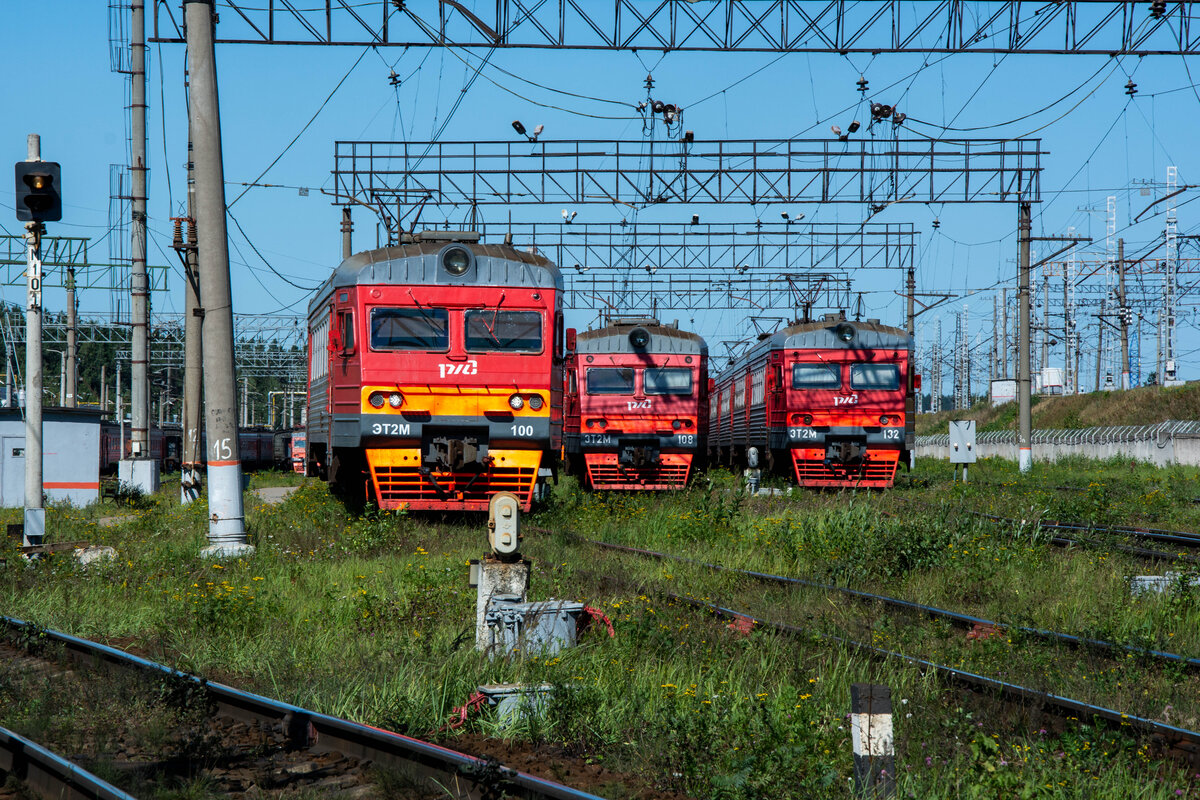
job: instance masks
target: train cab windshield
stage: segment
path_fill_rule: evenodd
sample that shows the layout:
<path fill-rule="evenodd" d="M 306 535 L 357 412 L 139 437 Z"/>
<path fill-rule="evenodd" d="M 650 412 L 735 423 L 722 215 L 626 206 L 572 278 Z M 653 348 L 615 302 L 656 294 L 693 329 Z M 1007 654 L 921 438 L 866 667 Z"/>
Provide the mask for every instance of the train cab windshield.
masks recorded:
<path fill-rule="evenodd" d="M 446 308 L 376 308 L 371 310 L 370 341 L 371 348 L 377 350 L 420 350 L 443 351 L 449 348 L 449 314 Z"/>
<path fill-rule="evenodd" d="M 465 313 L 465 346 L 468 351 L 511 352 L 533 353 L 542 351 L 542 315 L 535 311 L 471 310 Z"/>
<path fill-rule="evenodd" d="M 871 390 L 894 391 L 900 389 L 900 378 L 898 364 L 867 364 L 853 364 L 850 369 L 851 388 L 855 390 Z"/>
<path fill-rule="evenodd" d="M 793 365 L 792 374 L 792 389 L 840 389 L 840 377 L 838 365 L 821 363 L 799 363 Z"/>
<path fill-rule="evenodd" d="M 588 395 L 632 395 L 634 390 L 634 368 L 588 368 L 586 372 L 586 389 Z"/>
<path fill-rule="evenodd" d="M 692 370 L 688 368 L 646 368 L 643 377 L 645 395 L 692 395 Z"/>

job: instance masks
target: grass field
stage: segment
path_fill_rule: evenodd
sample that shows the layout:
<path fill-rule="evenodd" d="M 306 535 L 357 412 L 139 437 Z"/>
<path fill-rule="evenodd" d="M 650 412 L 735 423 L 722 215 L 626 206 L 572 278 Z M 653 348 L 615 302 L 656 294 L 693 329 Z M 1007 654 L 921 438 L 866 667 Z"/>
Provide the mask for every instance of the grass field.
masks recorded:
<path fill-rule="evenodd" d="M 157 496 L 85 509 L 50 508 L 47 527 L 53 540 L 83 539 L 117 548 L 117 560 L 83 569 L 64 557 L 28 565 L 7 552 L 0 613 L 91 638 L 109 640 L 212 679 L 401 732 L 469 743 L 483 736 L 504 737 L 568 763 L 602 764 L 612 780 L 588 787 L 610 797 L 636 797 L 658 789 L 703 798 L 850 797 L 849 684 L 863 681 L 890 685 L 895 703 L 900 796 L 921 798 L 1200 797 L 1200 775 L 1176 765 L 1120 730 L 1078 722 L 1066 726 L 952 689 L 912 668 L 818 640 L 785 638 L 759 629 L 748 633 L 664 597 L 663 591 L 706 599 L 824 634 L 834 634 L 1188 728 L 1200 728 L 1200 691 L 1195 677 L 1137 656 L 1117 659 L 1009 635 L 973 637 L 948 625 L 813 589 L 785 590 L 691 566 L 607 553 L 560 535 L 527 535 L 523 550 L 535 563 L 531 599 L 582 599 L 611 616 L 616 636 L 594 625 L 576 647 L 555 657 L 489 661 L 472 650 L 474 591 L 467 586 L 467 561 L 486 549 L 484 518 L 370 513 L 352 517 L 319 483 L 268 473 L 255 484 L 303 484 L 277 507 L 248 500 L 248 523 L 258 550 L 248 558 L 218 563 L 199 560 L 207 525 L 203 502 L 181 509 L 171 488 Z M 988 618 L 1200 657 L 1200 600 L 1188 586 L 1164 596 L 1130 598 L 1127 577 L 1163 569 L 1102 548 L 1062 550 L 1027 526 L 995 527 L 961 512 L 973 508 L 1025 520 L 1128 521 L 1200 531 L 1200 474 L 1194 469 L 1156 470 L 1127 463 L 1061 462 L 1019 479 L 1012 463 L 985 460 L 971 470 L 973 486 L 950 485 L 948 465 L 925 462 L 893 492 L 851 494 L 796 492 L 784 497 L 746 499 L 728 474 L 675 495 L 589 494 L 567 479 L 527 523 L 719 563 L 852 587 Z M 550 683 L 549 715 L 505 728 L 483 713 L 457 731 L 440 730 L 479 684 L 498 682 Z M 0 676 L 0 724 L 34 733 L 48 726 L 41 707 L 7 690 Z M 0 512 L 0 522 L 17 521 L 19 509 Z"/>

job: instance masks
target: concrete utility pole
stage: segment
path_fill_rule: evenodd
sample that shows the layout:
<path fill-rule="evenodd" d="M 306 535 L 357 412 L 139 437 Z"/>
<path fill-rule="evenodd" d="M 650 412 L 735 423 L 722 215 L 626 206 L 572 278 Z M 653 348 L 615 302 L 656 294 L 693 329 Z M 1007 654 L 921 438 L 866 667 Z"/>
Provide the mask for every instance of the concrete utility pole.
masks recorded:
<path fill-rule="evenodd" d="M 1009 379 L 1009 357 L 1008 312 L 1008 288 L 1003 288 L 1001 298 L 1001 375 L 1002 379 Z"/>
<path fill-rule="evenodd" d="M 100 409 L 102 413 L 108 412 L 108 400 L 107 373 L 107 365 L 101 365 L 100 388 L 100 394 L 99 398 L 100 404 Z"/>
<path fill-rule="evenodd" d="M 202 393 L 202 337 L 203 313 L 199 291 L 198 253 L 195 214 L 195 188 L 192 140 L 189 136 L 187 169 L 188 179 L 188 222 L 187 242 L 184 247 L 185 285 L 185 369 L 182 425 L 184 433 L 181 467 L 181 504 L 189 503 L 199 498 L 203 485 L 201 466 Z"/>
<path fill-rule="evenodd" d="M 149 454 L 149 387 L 148 360 L 149 284 L 146 264 L 147 252 L 147 180 L 145 1 L 131 0 L 131 102 L 132 162 L 130 166 L 132 187 L 131 258 L 131 373 L 130 388 L 131 410 L 131 446 L 129 463 L 122 462 L 120 471 L 122 479 L 149 493 L 157 491 L 159 484 L 159 464 Z"/>
<path fill-rule="evenodd" d="M 232 309 L 218 94 L 215 60 L 213 0 L 184 0 L 188 60 L 191 78 L 190 112 L 194 149 L 194 168 L 200 280 L 200 295 L 204 303 L 203 348 L 205 418 L 207 437 L 207 481 L 210 516 L 208 539 L 210 543 L 201 553 L 207 557 L 235 556 L 254 551 L 246 536 L 242 487 L 242 470 L 239 456 Z"/>
<path fill-rule="evenodd" d="M 353 227 L 350 206 L 344 206 L 342 210 L 342 217 L 341 228 L 343 240 L 342 241 L 343 245 L 342 250 L 344 259 L 348 258 L 353 254 L 352 245 L 352 235 Z"/>
<path fill-rule="evenodd" d="M 1043 322 L 1041 334 L 1041 352 L 1040 367 L 1043 371 L 1048 365 L 1050 332 L 1049 287 L 1050 275 L 1046 272 L 1043 276 Z"/>
<path fill-rule="evenodd" d="M 77 312 L 75 294 L 75 273 L 73 267 L 68 267 L 66 277 L 67 327 L 66 335 L 65 394 L 63 405 L 68 408 L 75 408 L 77 403 Z"/>
<path fill-rule="evenodd" d="M 1018 459 L 1020 473 L 1030 472 L 1032 466 L 1031 376 L 1030 371 L 1030 263 L 1031 203 L 1021 201 L 1018 205 L 1019 267 L 1019 283 L 1018 396 L 1019 410 Z"/>
<path fill-rule="evenodd" d="M 1127 304 L 1126 285 L 1126 266 L 1124 256 L 1124 239 L 1119 237 L 1117 245 L 1118 289 L 1119 316 L 1121 351 L 1121 367 L 1120 388 L 1127 391 L 1130 387 L 1130 358 L 1129 337 L 1130 311 Z"/>
<path fill-rule="evenodd" d="M 25 492 L 23 542 L 26 546 L 42 544 L 45 530 L 45 513 L 43 505 L 43 409 L 42 326 L 42 281 L 41 238 L 45 228 L 41 222 L 25 222 L 28 252 L 27 271 L 26 352 L 25 394 L 26 400 L 25 471 Z M 27 162 L 41 162 L 39 134 L 29 134 L 27 138 Z"/>
<path fill-rule="evenodd" d="M 1107 309 L 1107 298 L 1101 298 L 1100 308 L 1100 312 L 1096 317 L 1096 322 L 1098 331 L 1097 344 L 1097 352 L 1095 386 L 1094 391 L 1098 392 L 1101 387 L 1101 374 L 1103 370 L 1104 334 L 1104 319 Z"/>

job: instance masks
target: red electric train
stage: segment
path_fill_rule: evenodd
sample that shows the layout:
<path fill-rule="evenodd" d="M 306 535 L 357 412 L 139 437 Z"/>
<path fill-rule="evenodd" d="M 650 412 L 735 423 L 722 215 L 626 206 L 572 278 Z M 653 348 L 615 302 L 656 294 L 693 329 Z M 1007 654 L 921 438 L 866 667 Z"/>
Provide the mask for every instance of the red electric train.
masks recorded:
<path fill-rule="evenodd" d="M 516 493 L 528 511 L 542 477 L 549 475 L 562 444 L 563 277 L 548 259 L 504 245 L 480 244 L 478 234 L 452 231 L 420 233 L 407 243 L 352 255 L 335 270 L 309 305 L 309 381 L 306 452 L 309 474 L 320 474 L 353 502 L 371 499 L 383 509 L 486 510 L 490 497 L 501 490 Z"/>
<path fill-rule="evenodd" d="M 907 462 L 913 447 L 914 392 L 920 388 L 919 375 L 911 375 L 913 344 L 905 330 L 884 325 L 875 320 L 849 322 L 841 315 L 832 314 L 817 322 L 798 323 L 763 337 L 719 374 L 710 402 L 709 454 L 716 462 L 739 466 L 757 458 L 764 468 L 793 473 L 799 485 L 809 487 L 892 487 L 898 463 Z"/>
<path fill-rule="evenodd" d="M 604 328 L 567 335 L 566 408 L 564 427 L 564 447 L 569 467 L 594 489 L 617 490 L 667 490 L 684 488 L 702 453 L 708 420 L 706 404 L 709 383 L 707 346 L 702 337 L 650 319 L 617 319 Z"/>

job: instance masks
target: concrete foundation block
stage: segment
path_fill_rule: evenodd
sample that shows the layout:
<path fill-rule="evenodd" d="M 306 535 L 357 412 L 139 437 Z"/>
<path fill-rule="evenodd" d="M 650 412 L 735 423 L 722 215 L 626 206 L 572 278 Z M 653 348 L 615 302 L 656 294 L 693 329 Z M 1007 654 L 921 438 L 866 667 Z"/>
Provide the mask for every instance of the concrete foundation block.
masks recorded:
<path fill-rule="evenodd" d="M 160 487 L 160 466 L 158 461 L 151 459 L 123 459 L 118 464 L 118 478 L 121 484 L 138 490 L 147 495 L 156 493 Z"/>

